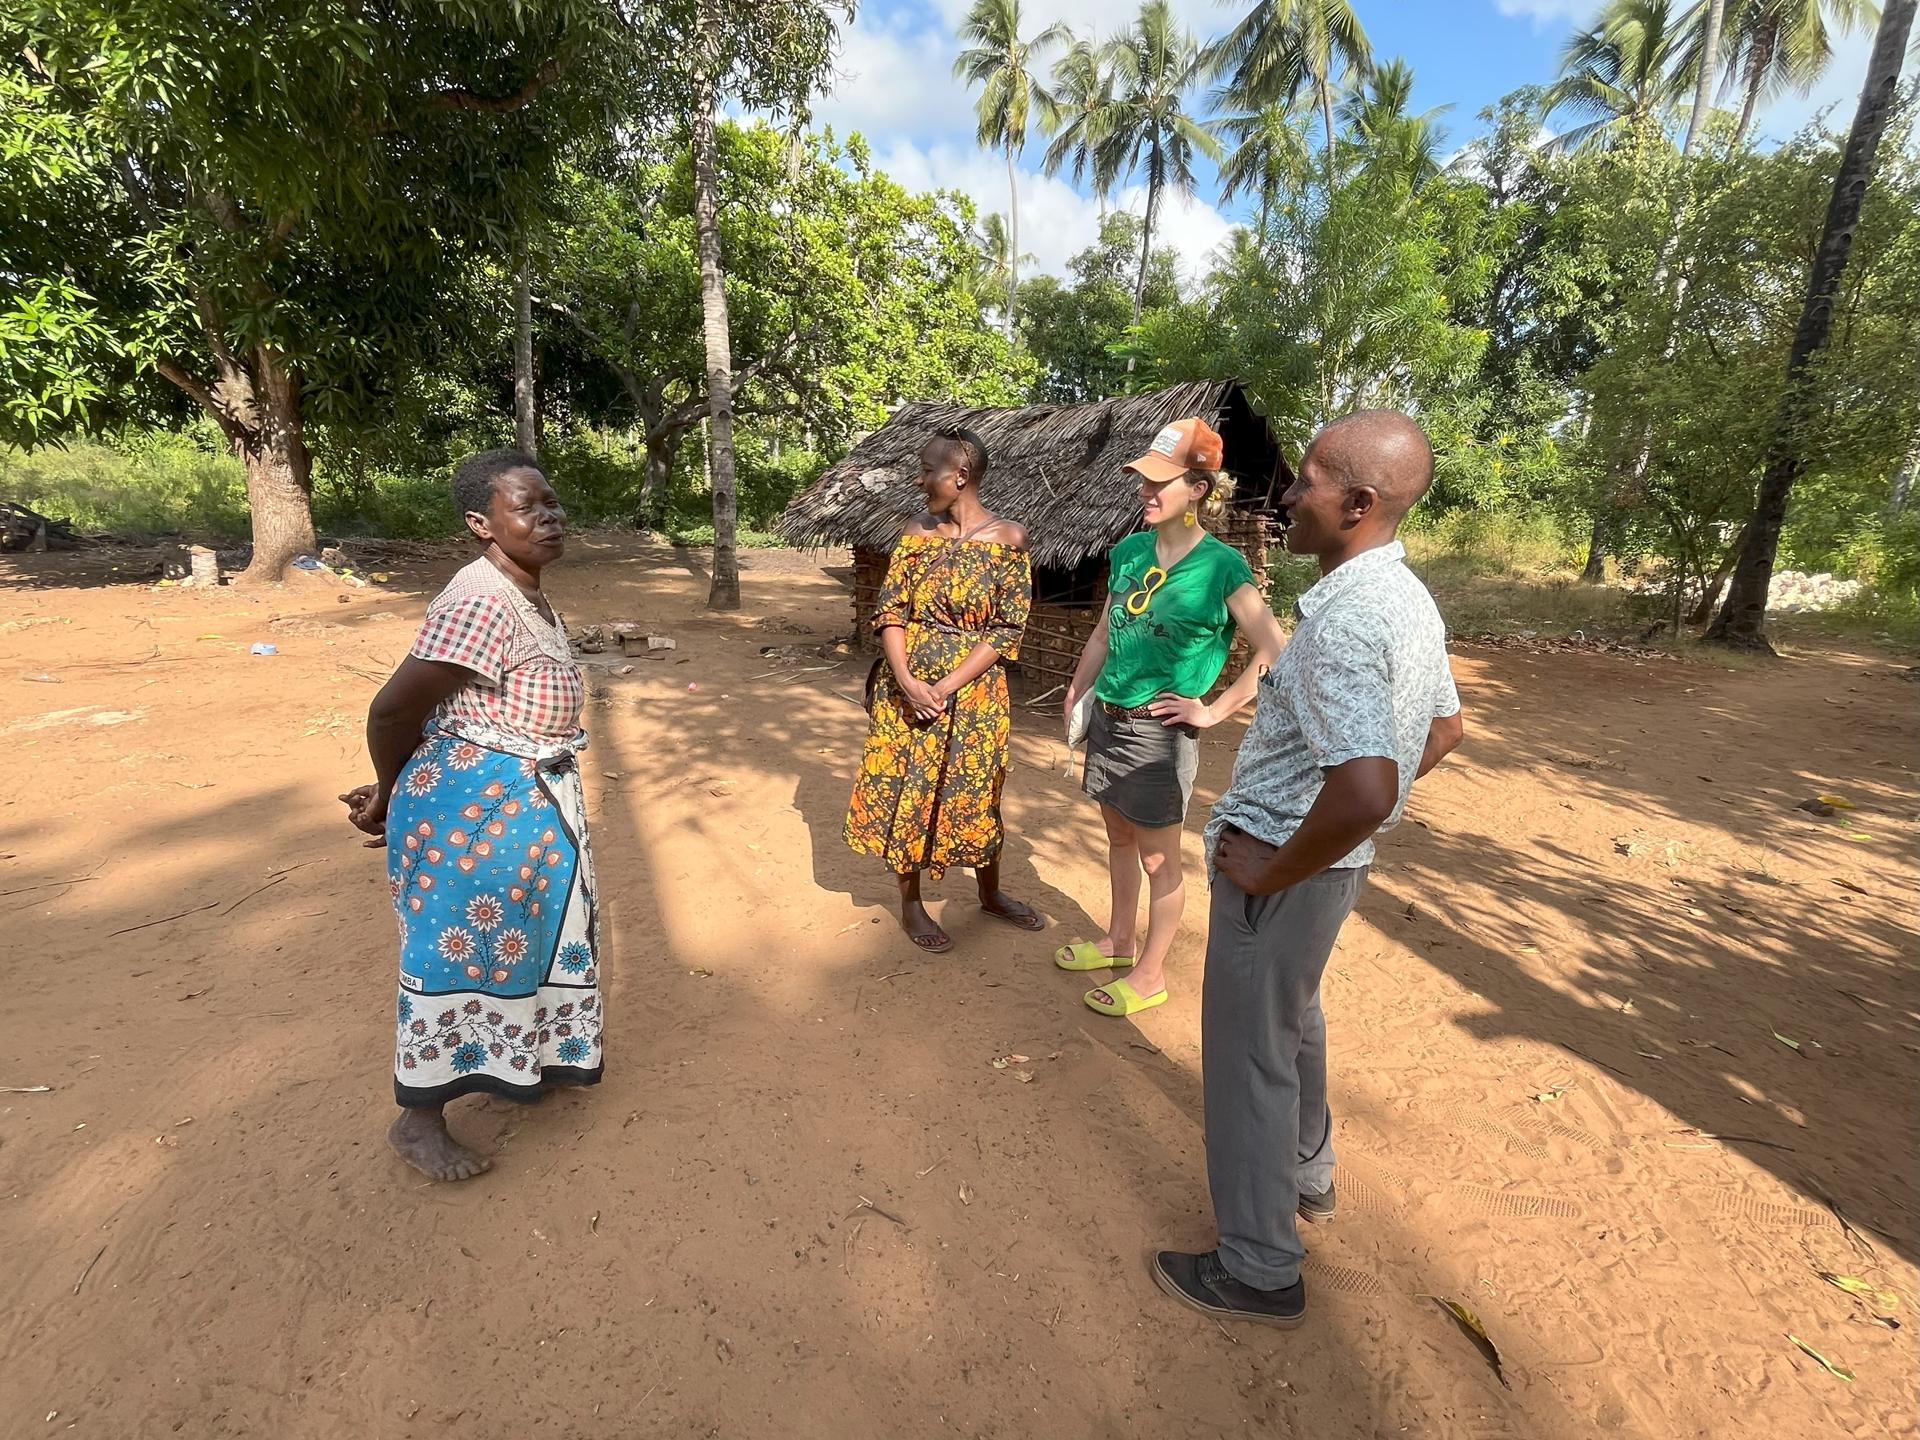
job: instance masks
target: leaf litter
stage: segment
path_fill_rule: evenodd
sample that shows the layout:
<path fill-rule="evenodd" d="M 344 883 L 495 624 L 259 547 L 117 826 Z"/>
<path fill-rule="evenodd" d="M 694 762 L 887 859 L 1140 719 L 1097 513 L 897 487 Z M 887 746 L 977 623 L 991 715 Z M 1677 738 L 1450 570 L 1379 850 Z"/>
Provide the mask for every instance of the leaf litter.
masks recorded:
<path fill-rule="evenodd" d="M 1829 1373 L 1846 1382 L 1853 1383 L 1856 1378 L 1853 1372 L 1829 1359 L 1808 1343 L 1790 1332 L 1787 1337 L 1791 1343 L 1815 1361 Z"/>
<path fill-rule="evenodd" d="M 1897 1292 L 1877 1287 L 1857 1276 L 1840 1275 L 1821 1269 L 1818 1273 L 1823 1281 L 1879 1309 L 1890 1310 L 1898 1308 L 1900 1298 Z"/>
<path fill-rule="evenodd" d="M 1433 1295 L 1421 1297 L 1431 1299 L 1452 1318 L 1489 1363 L 1497 1380 L 1506 1388 L 1512 1388 L 1504 1372 L 1503 1362 L 1484 1325 L 1474 1311 L 1456 1301 Z"/>

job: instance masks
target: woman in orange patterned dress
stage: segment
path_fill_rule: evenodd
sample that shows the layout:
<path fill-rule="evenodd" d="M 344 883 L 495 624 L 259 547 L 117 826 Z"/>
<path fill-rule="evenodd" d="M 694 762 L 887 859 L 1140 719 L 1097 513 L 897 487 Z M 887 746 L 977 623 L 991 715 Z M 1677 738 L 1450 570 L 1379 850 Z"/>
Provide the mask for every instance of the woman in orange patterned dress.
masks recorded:
<path fill-rule="evenodd" d="M 1009 760 L 1011 708 L 1003 661 L 1015 660 L 1031 604 L 1031 577 L 1025 528 L 991 514 L 979 496 L 988 456 L 977 435 L 957 428 L 941 431 L 922 449 L 918 483 L 929 509 L 908 523 L 892 556 L 875 623 L 886 658 L 871 687 L 870 730 L 844 833 L 852 850 L 881 858 L 898 879 L 902 927 L 916 946 L 930 954 L 949 951 L 955 942 L 926 912 L 919 875 L 963 866 L 975 869 L 982 912 L 1026 930 L 1040 930 L 1045 922 L 1031 908 L 1001 892 L 999 871 L 1004 834 L 999 805 Z"/>

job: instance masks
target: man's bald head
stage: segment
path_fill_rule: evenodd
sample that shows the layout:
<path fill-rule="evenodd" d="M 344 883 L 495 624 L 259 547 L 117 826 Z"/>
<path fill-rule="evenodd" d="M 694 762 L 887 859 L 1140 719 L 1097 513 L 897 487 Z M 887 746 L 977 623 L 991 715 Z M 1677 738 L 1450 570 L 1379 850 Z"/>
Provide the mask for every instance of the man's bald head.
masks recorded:
<path fill-rule="evenodd" d="M 1385 522 L 1394 527 L 1429 490 L 1434 476 L 1434 454 L 1428 438 L 1418 424 L 1402 412 L 1382 409 L 1357 411 L 1331 422 L 1314 437 L 1302 462 L 1303 466 L 1309 457 L 1347 487 L 1368 486 L 1377 494 Z"/>

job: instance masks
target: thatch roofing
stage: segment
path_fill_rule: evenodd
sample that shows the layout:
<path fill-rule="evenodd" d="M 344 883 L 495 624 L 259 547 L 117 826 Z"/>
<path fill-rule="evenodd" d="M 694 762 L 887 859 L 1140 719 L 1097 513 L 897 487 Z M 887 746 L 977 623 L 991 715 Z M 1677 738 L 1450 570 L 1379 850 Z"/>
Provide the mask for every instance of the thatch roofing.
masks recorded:
<path fill-rule="evenodd" d="M 1225 467 L 1238 481 L 1235 506 L 1269 509 L 1291 475 L 1265 422 L 1253 410 L 1237 381 L 1198 382 L 1086 404 L 983 409 L 936 401 L 906 404 L 791 502 L 776 527 L 794 545 L 840 545 L 890 551 L 906 521 L 925 508 L 917 483 L 920 450 L 937 428 L 958 424 L 976 431 L 989 449 L 990 467 L 982 491 L 990 508 L 1027 526 L 1035 565 L 1069 569 L 1103 552 L 1143 522 L 1136 479 L 1121 467 L 1145 451 L 1164 424 L 1198 414 L 1220 431 L 1225 442 Z"/>

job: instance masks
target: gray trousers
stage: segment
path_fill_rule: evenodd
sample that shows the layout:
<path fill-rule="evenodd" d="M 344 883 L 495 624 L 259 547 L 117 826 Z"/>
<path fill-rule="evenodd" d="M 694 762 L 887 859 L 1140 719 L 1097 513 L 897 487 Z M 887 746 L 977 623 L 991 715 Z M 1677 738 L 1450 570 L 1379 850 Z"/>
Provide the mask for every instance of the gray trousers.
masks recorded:
<path fill-rule="evenodd" d="M 1334 1158 L 1328 1100 L 1326 1030 L 1319 994 L 1322 975 L 1341 927 L 1358 898 L 1367 873 L 1365 867 L 1330 870 L 1271 896 L 1250 898 L 1221 873 L 1214 877 L 1202 1004 L 1202 1053 L 1208 1174 L 1224 1267 L 1241 1282 L 1265 1290 L 1294 1285 L 1305 1251 L 1299 1240 L 1295 1213 L 1300 1192 L 1324 1193 L 1332 1183 Z"/>

